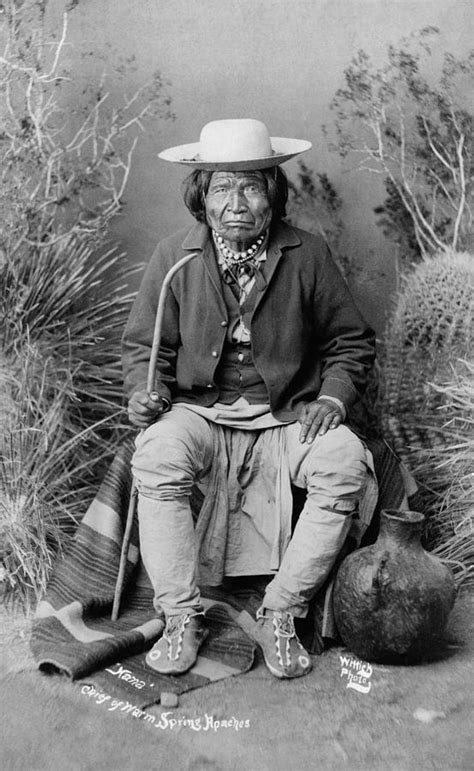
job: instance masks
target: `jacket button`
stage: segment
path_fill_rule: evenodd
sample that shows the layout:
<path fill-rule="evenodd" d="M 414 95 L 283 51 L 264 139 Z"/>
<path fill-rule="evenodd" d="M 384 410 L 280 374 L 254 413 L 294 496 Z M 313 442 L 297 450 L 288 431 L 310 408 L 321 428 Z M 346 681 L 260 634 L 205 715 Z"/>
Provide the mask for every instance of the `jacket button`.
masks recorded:
<path fill-rule="evenodd" d="M 210 383 L 206 386 L 209 390 L 209 388 L 213 388 L 213 384 L 211 383 Z"/>
<path fill-rule="evenodd" d="M 245 361 L 244 360 L 244 355 L 243 353 L 239 353 L 238 356 L 238 360 L 241 362 Z"/>
<path fill-rule="evenodd" d="M 218 356 L 218 352 L 215 350 L 212 351 L 212 356 L 215 358 L 219 357 Z"/>
<path fill-rule="evenodd" d="M 221 326 L 223 327 L 227 327 L 227 323 L 228 324 L 226 320 L 222 320 L 224 321 L 221 321 Z"/>

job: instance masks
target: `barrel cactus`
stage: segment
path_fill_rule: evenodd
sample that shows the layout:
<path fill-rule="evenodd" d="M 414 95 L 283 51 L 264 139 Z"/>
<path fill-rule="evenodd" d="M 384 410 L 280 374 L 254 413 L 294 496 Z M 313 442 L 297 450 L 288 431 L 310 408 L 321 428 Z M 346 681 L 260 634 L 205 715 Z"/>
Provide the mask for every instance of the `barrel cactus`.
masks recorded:
<path fill-rule="evenodd" d="M 381 358 L 378 408 L 379 422 L 385 436 L 412 472 L 420 486 L 427 516 L 425 544 L 449 564 L 459 584 L 474 584 L 474 488 L 472 470 L 474 459 L 474 363 L 472 353 L 472 341 L 474 314 L 474 255 L 446 251 L 425 259 L 404 276 L 388 325 Z"/>
<path fill-rule="evenodd" d="M 438 409 L 443 403 L 443 395 L 431 385 L 440 385 L 450 380 L 459 359 L 468 359 L 471 353 L 474 307 L 474 255 L 446 250 L 424 260 L 405 275 L 387 326 L 381 360 L 379 407 L 381 424 L 384 434 L 408 465 L 413 466 L 413 453 L 427 446 L 436 446 L 444 440 L 438 429 L 444 418 Z"/>

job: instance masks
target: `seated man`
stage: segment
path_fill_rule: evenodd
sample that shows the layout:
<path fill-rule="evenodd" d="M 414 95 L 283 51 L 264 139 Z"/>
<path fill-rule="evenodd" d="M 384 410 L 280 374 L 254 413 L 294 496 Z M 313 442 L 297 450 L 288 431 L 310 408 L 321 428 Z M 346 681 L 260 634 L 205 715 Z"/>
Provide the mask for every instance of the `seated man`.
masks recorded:
<path fill-rule="evenodd" d="M 325 581 L 346 538 L 368 479 L 370 459 L 365 446 L 346 424 L 351 408 L 363 393 L 374 358 L 374 334 L 360 316 L 323 240 L 284 222 L 288 183 L 278 165 L 310 147 L 307 141 L 269 137 L 265 124 L 252 120 L 222 120 L 205 125 L 198 143 L 172 148 L 160 154 L 166 160 L 185 164 L 194 169 L 185 184 L 184 201 L 198 224 L 158 243 L 135 302 L 123 337 L 123 363 L 131 423 L 145 430 L 138 437 L 132 465 L 137 485 L 141 555 L 154 590 L 156 611 L 167 620 L 163 635 L 147 656 L 147 663 L 159 673 L 180 674 L 193 666 L 206 631 L 197 575 L 197 545 L 189 497 L 195 484 L 209 474 L 216 460 L 215 426 L 225 427 L 228 448 L 234 435 L 241 449 L 237 464 L 248 464 L 257 438 L 267 439 L 268 458 L 277 456 L 286 469 L 292 484 L 307 490 L 306 504 L 291 535 L 291 510 L 261 516 L 256 530 L 271 529 L 270 541 L 282 543 L 257 619 L 260 627 L 258 637 L 268 669 L 278 678 L 300 677 L 311 671 L 311 658 L 296 636 L 293 617 L 306 617 L 310 600 Z M 198 253 L 174 278 L 166 301 L 154 392 L 146 392 L 147 373 L 159 293 L 168 270 L 187 253 Z M 267 566 L 250 545 L 239 568 L 239 559 L 229 554 L 230 575 L 266 573 Z M 263 474 L 267 449 L 258 461 Z"/>

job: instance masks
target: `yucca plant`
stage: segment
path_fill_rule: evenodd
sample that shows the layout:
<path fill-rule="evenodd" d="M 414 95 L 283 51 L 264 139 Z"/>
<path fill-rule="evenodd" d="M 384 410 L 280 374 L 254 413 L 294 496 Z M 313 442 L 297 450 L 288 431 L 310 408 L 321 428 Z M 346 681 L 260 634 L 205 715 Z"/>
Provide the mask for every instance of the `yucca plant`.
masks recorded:
<path fill-rule="evenodd" d="M 99 257 L 79 240 L 61 241 L 40 253 L 32 266 L 10 262 L 3 265 L 0 298 L 3 309 L 3 350 L 0 380 L 0 396 L 3 407 L 0 449 L 0 553 L 6 599 L 18 601 L 26 610 L 43 591 L 54 557 L 67 541 L 93 493 L 101 471 L 128 430 L 122 408 L 119 340 L 131 298 L 116 277 L 127 278 L 120 252 L 107 251 Z M 113 282 L 109 276 L 112 268 L 117 272 Z"/>
<path fill-rule="evenodd" d="M 97 459 L 85 450 L 97 445 L 97 424 L 81 429 L 71 418 L 70 405 L 75 402 L 74 372 L 65 361 L 61 363 L 52 351 L 49 355 L 43 346 L 25 342 L 21 350 L 22 359 L 3 357 L 0 391 L 4 408 L 2 418 L 3 431 L 0 458 L 0 552 L 2 563 L 5 598 L 21 604 L 26 609 L 41 596 L 54 558 L 73 531 L 88 493 L 87 478 L 92 472 Z"/>
<path fill-rule="evenodd" d="M 28 610 L 44 589 L 54 557 L 63 548 L 94 493 L 103 468 L 129 429 L 124 419 L 119 342 L 131 300 L 125 256 L 108 241 L 109 223 L 120 211 L 138 134 L 147 116 L 169 117 L 168 100 L 159 75 L 147 86 L 124 99 L 124 105 L 112 104 L 103 79 L 92 85 L 79 103 L 73 97 L 74 83 L 62 72 L 60 62 L 66 41 L 68 19 L 65 13 L 58 38 L 48 40 L 43 28 L 47 3 L 31 0 L 18 4 L 12 0 L 5 2 L 6 49 L 0 60 L 0 80 L 2 131 L 0 135 L 0 207 L 0 418 L 0 575 L 4 598 Z"/>
<path fill-rule="evenodd" d="M 113 248 L 97 250 L 97 246 L 74 233 L 31 253 L 28 261 L 16 253 L 5 261 L 0 273 L 3 279 L 0 289 L 0 299 L 2 310 L 2 342 L 4 353 L 11 360 L 22 361 L 24 341 L 35 341 L 46 357 L 51 357 L 74 373 L 74 410 L 77 420 L 85 419 L 89 422 L 95 417 L 101 419 L 117 409 L 121 393 L 121 375 L 118 354 L 119 341 L 131 297 L 127 287 L 128 275 L 133 271 L 125 267 L 124 254 Z"/>

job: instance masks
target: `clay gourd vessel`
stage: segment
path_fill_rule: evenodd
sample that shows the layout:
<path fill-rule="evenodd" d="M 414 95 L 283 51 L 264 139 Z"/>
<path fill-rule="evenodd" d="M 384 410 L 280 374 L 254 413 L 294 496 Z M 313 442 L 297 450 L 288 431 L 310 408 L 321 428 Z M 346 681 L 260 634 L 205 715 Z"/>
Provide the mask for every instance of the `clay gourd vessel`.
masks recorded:
<path fill-rule="evenodd" d="M 385 510 L 381 514 L 379 535 L 375 543 L 351 553 L 342 563 L 336 579 L 333 601 L 335 621 L 343 643 L 355 654 L 364 660 L 382 663 L 410 663 L 421 660 L 431 649 L 444 630 L 455 599 L 455 586 L 452 573 L 438 558 L 424 549 L 420 542 L 424 516 L 415 511 Z"/>

